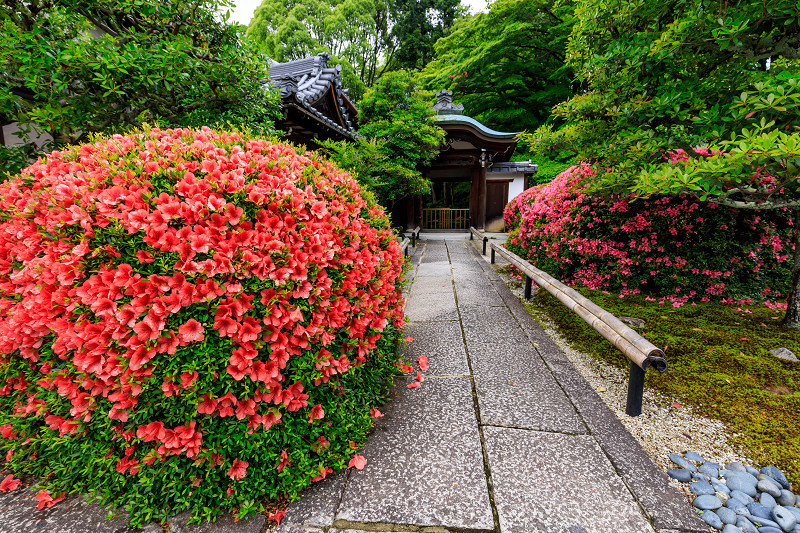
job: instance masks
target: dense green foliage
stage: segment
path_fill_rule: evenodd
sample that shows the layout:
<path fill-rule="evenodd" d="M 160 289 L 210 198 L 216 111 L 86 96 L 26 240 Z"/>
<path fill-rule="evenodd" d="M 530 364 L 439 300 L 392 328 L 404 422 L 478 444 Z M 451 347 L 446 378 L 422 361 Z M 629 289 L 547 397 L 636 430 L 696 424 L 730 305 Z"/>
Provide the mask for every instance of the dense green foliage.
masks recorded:
<path fill-rule="evenodd" d="M 193 0 L 175 3 L 146 0 L 139 1 L 109 0 L 94 2 L 79 0 L 13 0 L 0 5 L 0 56 L 5 57 L 0 84 L 0 119 L 3 123 L 18 122 L 22 129 L 49 135 L 53 139 L 44 148 L 53 148 L 85 140 L 90 132 L 117 132 L 148 122 L 187 126 L 222 123 L 246 126 L 259 132 L 269 132 L 277 109 L 277 100 L 268 87 L 267 60 L 241 39 L 236 28 L 218 20 L 217 11 L 222 6 L 231 5 L 224 0 Z M 15 171 L 27 164 L 29 156 L 42 152 L 30 144 L 21 148 L 0 150 L 4 170 Z"/>
<path fill-rule="evenodd" d="M 800 432 L 786 429 L 800 427 L 800 365 L 781 361 L 771 356 L 768 351 L 781 346 L 800 354 L 800 344 L 796 333 L 784 331 L 779 326 L 781 312 L 763 307 L 703 303 L 678 309 L 666 308 L 641 296 L 629 296 L 623 299 L 597 290 L 579 289 L 581 293 L 614 315 L 641 318 L 647 323 L 636 331 L 665 351 L 670 367 L 665 374 L 647 373 L 645 386 L 654 388 L 703 414 L 723 421 L 734 446 L 741 447 L 759 464 L 778 464 L 796 487 L 800 482 Z M 630 363 L 617 349 L 559 301 L 544 291 L 538 291 L 528 308 L 535 312 L 544 312 L 555 324 L 558 332 L 576 348 L 625 371 Z"/>
<path fill-rule="evenodd" d="M 465 10 L 461 5 L 459 0 L 392 0 L 392 18 L 393 22 L 392 35 L 396 42 L 397 46 L 393 56 L 386 59 L 392 69 L 398 69 L 421 70 L 436 57 L 435 45 L 437 41 L 448 33 L 458 19 L 464 15 Z"/>
<path fill-rule="evenodd" d="M 431 90 L 452 89 L 456 98 L 465 105 L 466 113 L 491 126 L 508 131 L 517 131 L 537 128 L 548 118 L 552 106 L 571 96 L 572 71 L 564 65 L 568 37 L 573 24 L 573 1 L 557 2 L 551 0 L 498 0 L 491 4 L 488 12 L 459 20 L 451 34 L 436 42 L 436 60 L 429 64 L 423 73 L 424 85 Z"/>
<path fill-rule="evenodd" d="M 385 65 L 384 58 L 390 56 L 396 46 L 391 36 L 390 5 L 386 0 L 264 0 L 256 10 L 247 30 L 248 37 L 262 47 L 269 56 L 280 62 L 300 59 L 324 51 L 335 57 L 331 64 L 342 64 L 345 72 L 345 85 L 359 95 L 363 92 L 362 88 L 354 86 L 347 77 L 347 65 L 351 66 L 360 83 L 370 87 L 380 75 Z"/>
<path fill-rule="evenodd" d="M 323 143 L 331 158 L 340 166 L 352 172 L 375 191 L 381 204 L 390 209 L 397 201 L 413 194 L 427 194 L 430 189 L 430 182 L 419 171 L 437 155 L 445 134 L 443 130 L 434 124 L 432 106 L 432 93 L 420 90 L 415 74 L 403 70 L 385 73 L 367 93 L 362 101 L 358 118 L 361 125 L 359 132 L 363 138 L 351 143 Z"/>
<path fill-rule="evenodd" d="M 568 45 L 568 62 L 589 89 L 554 108 L 556 124 L 544 126 L 525 139 L 535 150 L 546 152 L 557 146 L 575 151 L 581 160 L 593 161 L 598 169 L 598 187 L 633 191 L 639 194 L 683 193 L 739 209 L 795 209 L 795 219 L 800 222 L 800 104 L 800 6 L 792 0 L 765 3 L 747 0 L 731 2 L 699 0 L 646 3 L 636 1 L 581 0 L 576 6 L 576 23 Z M 788 307 L 783 326 L 800 329 L 800 234 L 798 230 Z M 679 149 L 681 158 L 669 155 Z"/>
<path fill-rule="evenodd" d="M 283 144 L 205 129 L 153 130 L 101 139 L 51 154 L 0 185 L 0 450 L 12 472 L 36 475 L 46 505 L 65 491 L 79 491 L 128 511 L 135 526 L 191 509 L 195 518 L 208 519 L 232 511 L 243 517 L 258 510 L 261 498 L 294 497 L 309 484 L 361 458 L 354 455 L 371 427 L 371 408 L 382 403 L 396 369 L 398 333 L 403 324 L 401 284 L 403 257 L 384 211 L 362 195 L 354 179 L 325 160 Z"/>

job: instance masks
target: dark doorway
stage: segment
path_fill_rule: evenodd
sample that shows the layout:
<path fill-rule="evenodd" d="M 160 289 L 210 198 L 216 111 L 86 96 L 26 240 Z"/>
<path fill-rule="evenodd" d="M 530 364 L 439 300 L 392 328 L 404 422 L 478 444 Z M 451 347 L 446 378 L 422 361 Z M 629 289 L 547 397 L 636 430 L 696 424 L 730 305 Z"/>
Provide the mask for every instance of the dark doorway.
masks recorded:
<path fill-rule="evenodd" d="M 486 181 L 486 192 L 487 196 L 486 205 L 486 220 L 489 221 L 503 216 L 504 209 L 508 201 L 508 192 L 510 180 L 504 181 Z"/>

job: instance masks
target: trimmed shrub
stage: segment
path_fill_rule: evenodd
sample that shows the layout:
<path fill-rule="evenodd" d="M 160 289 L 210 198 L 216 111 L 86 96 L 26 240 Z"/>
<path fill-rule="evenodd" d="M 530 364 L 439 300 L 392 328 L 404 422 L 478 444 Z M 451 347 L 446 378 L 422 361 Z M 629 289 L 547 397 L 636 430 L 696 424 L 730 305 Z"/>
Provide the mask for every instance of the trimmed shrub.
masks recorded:
<path fill-rule="evenodd" d="M 403 258 L 383 210 L 361 194 L 353 178 L 312 154 L 299 154 L 291 146 L 204 129 L 200 131 L 154 129 L 127 136 L 116 136 L 48 155 L 0 186 L 0 446 L 12 471 L 42 477 L 43 499 L 68 491 L 84 491 L 103 502 L 127 508 L 135 525 L 192 508 L 196 518 L 213 518 L 221 511 L 232 510 L 243 516 L 257 510 L 260 497 L 296 496 L 301 489 L 348 463 L 371 426 L 370 408 L 383 400 L 397 363 L 396 344 L 402 321 L 401 273 Z"/>
<path fill-rule="evenodd" d="M 716 300 L 731 301 L 778 298 L 788 293 L 791 277 L 792 223 L 789 211 L 740 211 L 711 203 L 705 203 L 688 196 L 653 196 L 645 200 L 620 195 L 598 196 L 585 191 L 594 178 L 590 165 L 580 163 L 565 171 L 550 183 L 527 190 L 506 207 L 505 218 L 507 227 L 514 228 L 508 240 L 510 249 L 567 284 L 617 292 L 621 295 L 645 293 L 678 307 L 688 302 Z"/>

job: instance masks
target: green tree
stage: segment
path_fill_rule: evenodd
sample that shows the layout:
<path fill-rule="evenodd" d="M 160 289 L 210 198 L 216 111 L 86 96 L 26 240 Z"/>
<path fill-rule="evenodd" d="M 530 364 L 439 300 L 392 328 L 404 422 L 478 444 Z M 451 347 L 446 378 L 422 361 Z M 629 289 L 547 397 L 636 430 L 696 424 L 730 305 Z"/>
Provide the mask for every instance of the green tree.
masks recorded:
<path fill-rule="evenodd" d="M 386 0 L 264 0 L 256 10 L 247 30 L 248 37 L 260 45 L 269 56 L 280 62 L 300 59 L 324 51 L 335 57 L 334 65 L 348 63 L 362 84 L 370 87 L 381 72 L 382 59 L 393 52 L 394 44 L 390 34 L 389 6 Z"/>
<path fill-rule="evenodd" d="M 576 10 L 576 23 L 568 47 L 568 61 L 589 89 L 555 107 L 556 124 L 544 126 L 525 139 L 534 149 L 544 153 L 554 148 L 572 148 L 582 159 L 594 161 L 601 177 L 599 186 L 621 190 L 634 190 L 643 195 L 659 192 L 687 192 L 699 198 L 743 209 L 794 209 L 796 222 L 800 223 L 800 201 L 798 145 L 800 140 L 799 92 L 800 6 L 792 0 L 779 0 L 767 3 L 748 0 L 730 2 L 699 0 L 650 3 L 637 1 L 581 0 Z M 783 326 L 800 329 L 800 240 L 795 247 L 792 289 Z M 674 149 L 682 149 L 688 160 L 674 164 L 664 156 Z"/>
<path fill-rule="evenodd" d="M 336 163 L 357 175 L 360 182 L 366 184 L 375 191 L 381 204 L 390 209 L 400 200 L 410 195 L 429 194 L 431 182 L 422 176 L 421 169 L 428 164 L 438 153 L 445 136 L 444 130 L 435 125 L 432 107 L 434 94 L 420 90 L 415 74 L 405 70 L 386 72 L 366 94 L 361 102 L 359 138 L 353 143 L 323 143 L 328 153 Z"/>
<path fill-rule="evenodd" d="M 573 24 L 573 2 L 548 0 L 498 0 L 491 4 L 488 12 L 458 21 L 451 34 L 436 42 L 436 60 L 428 64 L 423 73 L 424 87 L 435 90 L 452 88 L 455 98 L 464 104 L 469 114 L 482 122 L 497 128 L 514 131 L 537 128 L 549 117 L 551 107 L 571 96 L 572 71 L 565 66 L 567 40 Z"/>
<path fill-rule="evenodd" d="M 435 44 L 439 39 L 445 36 L 459 18 L 465 16 L 466 10 L 461 4 L 459 0 L 394 0 L 392 4 L 392 17 L 393 21 L 392 34 L 398 44 L 393 57 L 387 60 L 393 68 L 417 70 L 421 70 L 436 57 Z"/>
<path fill-rule="evenodd" d="M 240 39 L 236 28 L 217 19 L 218 8 L 231 4 L 225 0 L 190 0 L 185 2 L 167 3 L 156 0 L 91 2 L 83 0 L 9 0 L 0 7 L 0 55 L 6 58 L 0 80 L 0 118 L 4 123 L 17 122 L 22 130 L 49 134 L 53 139 L 46 149 L 84 141 L 90 132 L 119 132 L 147 121 L 177 126 L 197 126 L 222 122 L 264 131 L 271 130 L 278 103 L 269 86 L 265 59 Z M 2 155 L 6 170 L 16 171 L 37 150 L 32 144 L 18 149 L 3 148 Z"/>

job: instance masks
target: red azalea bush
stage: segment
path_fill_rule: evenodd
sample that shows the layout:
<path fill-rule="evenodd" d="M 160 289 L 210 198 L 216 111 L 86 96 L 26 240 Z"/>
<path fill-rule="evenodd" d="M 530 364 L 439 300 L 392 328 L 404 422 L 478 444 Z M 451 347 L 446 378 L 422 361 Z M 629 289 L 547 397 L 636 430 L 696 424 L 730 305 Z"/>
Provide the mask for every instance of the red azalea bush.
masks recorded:
<path fill-rule="evenodd" d="M 793 252 L 792 220 L 789 212 L 741 211 L 711 203 L 703 203 L 687 195 L 651 197 L 646 200 L 637 200 L 632 196 L 597 196 L 585 192 L 594 175 L 589 164 L 580 164 L 567 169 L 551 182 L 527 190 L 507 206 L 505 213 L 506 226 L 514 228 L 508 240 L 508 248 L 567 284 L 617 292 L 621 295 L 645 293 L 678 307 L 688 302 L 716 300 L 729 301 L 779 298 L 788 293 L 791 276 L 790 258 Z"/>
<path fill-rule="evenodd" d="M 402 320 L 402 298 L 399 288 L 403 258 L 383 210 L 363 197 L 352 177 L 311 154 L 298 154 L 291 146 L 207 130 L 154 130 L 112 138 L 51 154 L 0 185 L 0 447 L 11 470 L 43 477 L 43 497 L 79 490 L 128 509 L 134 525 L 193 507 L 197 518 L 212 518 L 225 509 L 245 515 L 256 510 L 260 496 L 295 495 L 310 483 L 347 464 L 371 425 L 370 409 L 382 400 L 397 364 L 396 343 Z"/>

